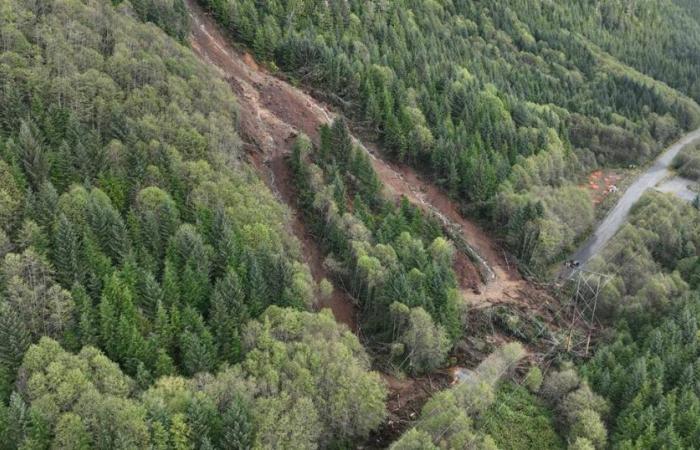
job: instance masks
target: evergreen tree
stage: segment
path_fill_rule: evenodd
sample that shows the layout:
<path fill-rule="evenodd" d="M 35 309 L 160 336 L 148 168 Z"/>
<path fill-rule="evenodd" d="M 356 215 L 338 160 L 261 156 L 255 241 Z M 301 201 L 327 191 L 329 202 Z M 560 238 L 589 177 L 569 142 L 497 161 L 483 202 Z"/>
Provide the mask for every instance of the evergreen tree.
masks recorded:
<path fill-rule="evenodd" d="M 222 207 L 218 207 L 215 211 L 210 234 L 209 243 L 214 250 L 212 261 L 212 278 L 217 279 L 223 276 L 229 266 L 236 266 L 239 255 L 239 250 L 230 220 Z"/>
<path fill-rule="evenodd" d="M 31 337 L 16 311 L 0 303 L 0 366 L 4 366 L 12 376 L 20 364 L 23 356 L 31 343 Z"/>
<path fill-rule="evenodd" d="M 338 213 L 341 215 L 345 213 L 347 208 L 346 209 L 347 194 L 345 186 L 341 177 L 338 172 L 336 172 L 333 179 L 333 193 L 335 202 L 338 208 Z"/>
<path fill-rule="evenodd" d="M 30 199 L 30 215 L 38 224 L 46 230 L 50 230 L 54 222 L 57 209 L 58 199 L 58 194 L 52 183 L 49 181 L 45 181 L 38 190 Z"/>
<path fill-rule="evenodd" d="M 347 125 L 346 120 L 342 118 L 335 119 L 330 129 L 330 135 L 328 144 L 338 166 L 341 171 L 347 170 L 352 157 L 353 149 L 353 145 Z"/>
<path fill-rule="evenodd" d="M 79 233 L 76 228 L 65 215 L 61 214 L 56 224 L 53 235 L 53 257 L 59 282 L 64 286 L 72 286 L 75 282 L 79 283 L 83 281 L 81 258 L 82 254 L 81 242 Z"/>
<path fill-rule="evenodd" d="M 80 342 L 83 346 L 94 345 L 98 344 L 98 338 L 97 334 L 99 329 L 96 314 L 96 308 L 83 286 L 79 284 L 74 284 L 71 294 L 76 306 L 76 310 L 79 315 L 78 322 L 78 333 Z"/>
<path fill-rule="evenodd" d="M 130 373 L 136 373 L 139 361 L 146 362 L 146 343 L 140 331 L 142 320 L 134 304 L 133 293 L 134 287 L 127 282 L 120 273 L 115 272 L 106 282 L 99 307 L 100 315 L 100 341 L 107 354 L 116 361 L 121 362 Z"/>
<path fill-rule="evenodd" d="M 217 282 L 212 295 L 212 303 L 209 314 L 212 331 L 219 348 L 220 359 L 233 363 L 239 360 L 241 351 L 240 328 L 248 319 L 248 310 L 245 303 L 245 295 L 236 271 L 230 268 L 221 280 Z"/>
<path fill-rule="evenodd" d="M 33 123 L 22 121 L 20 127 L 17 145 L 23 168 L 27 176 L 27 178 L 34 191 L 38 191 L 48 175 L 50 168 L 50 163 L 42 142 L 39 137 L 36 128 Z"/>
<path fill-rule="evenodd" d="M 163 291 L 153 275 L 149 271 L 144 271 L 139 278 L 137 303 L 144 315 L 152 320 L 156 317 L 159 305 L 162 304 L 163 298 Z"/>
<path fill-rule="evenodd" d="M 224 412 L 221 418 L 222 431 L 217 446 L 223 450 L 234 450 L 251 448 L 253 431 L 250 414 L 241 401 L 234 398 Z"/>
<path fill-rule="evenodd" d="M 180 346 L 182 354 L 182 366 L 186 374 L 191 375 L 202 372 L 207 372 L 214 369 L 216 360 L 215 355 L 214 342 L 212 337 L 208 330 L 202 330 L 199 334 L 191 331 L 185 331 L 180 338 Z"/>
<path fill-rule="evenodd" d="M 257 316 L 264 310 L 270 300 L 268 285 L 268 279 L 264 272 L 258 257 L 252 253 L 248 253 L 246 259 L 246 293 L 247 307 L 252 316 Z"/>

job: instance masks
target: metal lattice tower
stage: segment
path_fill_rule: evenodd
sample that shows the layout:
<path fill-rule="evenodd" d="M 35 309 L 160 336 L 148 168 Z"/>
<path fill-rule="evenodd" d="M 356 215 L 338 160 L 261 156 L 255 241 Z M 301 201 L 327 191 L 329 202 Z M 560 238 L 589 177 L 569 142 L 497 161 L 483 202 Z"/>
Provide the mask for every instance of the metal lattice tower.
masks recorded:
<path fill-rule="evenodd" d="M 571 318 L 566 348 L 568 352 L 584 346 L 583 356 L 587 356 L 589 350 L 591 337 L 598 324 L 600 323 L 596 315 L 598 304 L 598 300 L 603 289 L 614 277 L 610 275 L 588 270 L 583 268 L 576 268 L 569 277 L 567 281 L 574 285 L 570 302 Z M 585 330 L 585 337 L 578 339 L 573 332 L 577 328 Z"/>

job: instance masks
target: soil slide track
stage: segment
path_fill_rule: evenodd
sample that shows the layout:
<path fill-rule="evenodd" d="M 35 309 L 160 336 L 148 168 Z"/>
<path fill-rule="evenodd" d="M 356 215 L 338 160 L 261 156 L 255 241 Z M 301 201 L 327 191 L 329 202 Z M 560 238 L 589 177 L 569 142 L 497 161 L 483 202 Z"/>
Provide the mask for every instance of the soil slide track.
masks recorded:
<path fill-rule="evenodd" d="M 232 48 L 214 20 L 193 0 L 186 0 L 192 23 L 191 46 L 202 59 L 216 67 L 238 96 L 241 128 L 245 138 L 262 152 L 253 158 L 258 168 L 268 165 L 271 188 L 289 205 L 294 206 L 293 186 L 284 159 L 291 149 L 294 137 L 303 131 L 318 146 L 320 125 L 331 122 L 336 116 L 331 110 L 308 94 L 260 68 L 248 53 Z M 455 265 L 465 299 L 471 304 L 478 307 L 499 303 L 517 301 L 529 286 L 520 276 L 516 268 L 508 263 L 506 255 L 487 233 L 473 222 L 462 217 L 457 204 L 438 188 L 425 180 L 408 166 L 384 162 L 377 147 L 354 138 L 355 143 L 370 154 L 373 166 L 385 187 L 385 194 L 390 197 L 405 196 L 410 202 L 438 219 L 458 248 Z M 316 279 L 326 276 L 323 266 L 323 254 L 297 217 L 293 224 L 294 230 L 304 246 L 304 253 Z M 326 305 L 331 308 L 338 319 L 355 327 L 355 320 L 348 321 L 349 309 L 354 309 L 350 299 L 336 292 Z"/>
<path fill-rule="evenodd" d="M 240 127 L 244 140 L 257 151 L 251 152 L 251 161 L 266 178 L 266 182 L 278 198 L 292 209 L 291 228 L 301 243 L 303 256 L 316 282 L 329 277 L 323 265 L 324 256 L 315 238 L 308 231 L 295 208 L 295 192 L 291 172 L 285 159 L 291 150 L 294 138 L 301 131 L 310 135 L 320 123 L 318 117 L 324 117 L 325 111 L 313 111 L 313 103 L 290 87 L 261 71 L 250 56 L 233 50 L 221 34 L 213 20 L 192 0 L 188 0 L 187 4 L 192 22 L 190 41 L 193 49 L 199 57 L 216 68 L 237 95 Z M 342 290 L 335 288 L 330 296 L 322 300 L 320 306 L 330 308 L 338 321 L 357 331 L 356 310 L 353 299 Z"/>
<path fill-rule="evenodd" d="M 332 121 L 335 115 L 329 108 L 306 93 L 260 68 L 248 53 L 234 48 L 220 31 L 218 25 L 194 0 L 186 0 L 192 27 L 190 42 L 194 51 L 201 59 L 215 67 L 237 95 L 241 133 L 251 148 L 251 160 L 276 195 L 293 210 L 291 228 L 302 244 L 303 255 L 316 281 L 329 276 L 323 264 L 324 256 L 316 238 L 310 234 L 295 208 L 295 188 L 287 160 L 295 137 L 304 132 L 317 146 L 320 140 L 319 127 Z M 458 205 L 443 192 L 407 166 L 384 161 L 378 148 L 372 144 L 353 138 L 356 144 L 369 153 L 374 168 L 383 184 L 387 198 L 406 197 L 410 202 L 439 220 L 458 249 L 455 253 L 455 268 L 465 299 L 474 310 L 501 304 L 507 304 L 536 313 L 547 311 L 553 301 L 546 291 L 522 278 L 498 244 L 480 227 L 460 214 Z M 387 405 L 390 415 L 385 427 L 371 439 L 375 443 L 401 432 L 410 421 L 414 420 L 421 406 L 432 393 L 445 387 L 452 377 L 440 375 L 399 380 L 383 375 L 391 392 Z M 344 323 L 357 332 L 356 305 L 348 293 L 336 288 L 329 299 L 324 299 L 321 306 L 330 308 L 338 321 Z"/>

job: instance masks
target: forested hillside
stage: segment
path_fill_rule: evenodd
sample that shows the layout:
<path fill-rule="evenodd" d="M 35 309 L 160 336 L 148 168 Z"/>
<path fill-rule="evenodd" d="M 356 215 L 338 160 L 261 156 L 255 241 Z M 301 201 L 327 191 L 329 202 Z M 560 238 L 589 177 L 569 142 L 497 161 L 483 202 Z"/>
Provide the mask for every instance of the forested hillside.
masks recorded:
<path fill-rule="evenodd" d="M 700 255 L 700 205 L 657 192 L 646 192 L 608 246 L 585 267 L 605 279 L 592 310 L 573 305 L 572 282 L 547 279 L 554 264 L 568 256 L 603 212 L 586 185 L 590 171 L 615 170 L 631 173 L 688 130 L 700 127 L 700 4 L 689 0 L 197 0 L 212 17 L 190 0 L 3 0 L 0 6 L 0 449 L 451 449 L 625 449 L 696 448 L 700 439 Z M 700 178 L 698 143 L 679 152 L 672 166 L 682 177 Z M 318 306 L 340 291 L 350 327 Z M 216 22 L 238 46 L 231 46 L 217 29 Z"/>
<path fill-rule="evenodd" d="M 514 11 L 529 13 L 517 15 L 534 28 L 558 26 L 579 33 L 630 67 L 663 82 L 695 99 L 700 101 L 700 82 L 697 75 L 700 68 L 700 29 L 697 22 L 700 12 L 697 2 L 682 0 L 623 1 L 617 0 L 594 1 L 578 0 L 571 2 L 544 2 L 521 0 L 514 2 Z M 535 17 L 539 17 L 534 21 L 530 20 Z"/>
<path fill-rule="evenodd" d="M 569 251 L 596 219 L 589 193 L 579 185 L 592 169 L 625 168 L 646 163 L 683 132 L 700 126 L 700 6 L 685 0 L 622 1 L 613 0 L 549 1 L 297 1 L 201 0 L 233 38 L 247 46 L 273 71 L 280 71 L 345 111 L 354 130 L 382 142 L 387 157 L 415 167 L 465 205 L 465 209 L 495 224 L 511 251 L 532 269 L 543 269 Z M 597 324 L 608 329 L 592 360 L 578 367 L 564 361 L 544 376 L 532 368 L 518 386 L 509 382 L 495 387 L 479 378 L 479 367 L 462 385 L 439 394 L 425 405 L 415 425 L 393 444 L 393 448 L 464 448 L 466 442 L 477 448 L 637 448 L 691 448 L 699 442 L 697 371 L 698 212 L 694 206 L 655 192 L 642 198 L 627 224 L 590 268 L 610 276 L 597 305 Z M 322 212 L 310 194 L 325 192 L 326 204 L 345 210 L 346 181 L 355 182 L 358 176 L 343 177 L 338 144 L 299 152 L 293 161 L 306 210 Z M 697 149 L 690 145 L 674 163 L 682 175 L 695 177 Z M 364 219 L 371 208 L 362 202 L 349 208 L 372 231 L 377 225 Z M 470 390 L 479 388 L 479 402 Z M 326 212 L 326 227 L 334 221 Z M 343 248 L 342 240 L 330 247 Z"/>
<path fill-rule="evenodd" d="M 697 4 L 697 3 L 692 0 L 674 0 L 674 3 L 683 9 L 683 11 L 695 20 L 700 23 L 700 9 Z"/>
<path fill-rule="evenodd" d="M 700 26 L 668 0 L 649 2 L 546 2 L 517 0 L 476 2 L 456 1 L 363 2 L 359 1 L 308 1 L 255 3 L 251 0 L 202 0 L 234 37 L 251 47 L 259 58 L 270 62 L 304 84 L 317 87 L 352 116 L 358 127 L 378 135 L 390 157 L 415 165 L 458 198 L 475 207 L 499 226 L 511 249 L 524 262 L 538 269 L 558 258 L 592 223 L 593 211 L 578 212 L 588 195 L 574 184 L 585 170 L 605 165 L 625 166 L 646 161 L 682 131 L 700 125 L 700 108 L 689 96 L 695 96 Z"/>
<path fill-rule="evenodd" d="M 339 120 L 321 129 L 321 147 L 314 153 L 308 138 L 302 136 L 296 141 L 291 160 L 300 206 L 316 235 L 320 237 L 328 256 L 325 262 L 335 276 L 359 303 L 361 325 L 369 347 L 384 354 L 400 368 L 415 374 L 429 372 L 439 367 L 444 361 L 448 351 L 463 335 L 462 315 L 464 308 L 457 289 L 456 277 L 452 268 L 455 249 L 440 233 L 440 226 L 406 201 L 396 206 L 380 196 L 381 184 L 373 170 L 367 154 L 352 145 L 345 122 Z"/>
<path fill-rule="evenodd" d="M 127 2 L 114 7 L 110 2 L 65 0 L 40 1 L 10 0 L 0 5 L 0 398 L 0 448 L 312 448 L 364 438 L 385 417 L 385 389 L 357 338 L 327 314 L 304 312 L 314 304 L 318 289 L 299 253 L 298 242 L 287 232 L 287 212 L 241 159 L 242 144 L 236 130 L 237 106 L 228 86 L 186 49 L 153 25 L 141 24 Z"/>
<path fill-rule="evenodd" d="M 592 360 L 583 367 L 583 373 L 596 391 L 607 398 L 611 406 L 609 414 L 610 439 L 613 448 L 692 448 L 700 440 L 700 394 L 696 381 L 699 371 L 698 327 L 700 299 L 700 260 L 697 249 L 700 244 L 700 214 L 696 208 L 680 200 L 658 193 L 649 193 L 637 204 L 629 224 L 621 230 L 592 269 L 616 274 L 615 279 L 606 287 L 602 304 L 605 318 L 625 319 L 617 327 L 613 342 L 600 348 Z"/>

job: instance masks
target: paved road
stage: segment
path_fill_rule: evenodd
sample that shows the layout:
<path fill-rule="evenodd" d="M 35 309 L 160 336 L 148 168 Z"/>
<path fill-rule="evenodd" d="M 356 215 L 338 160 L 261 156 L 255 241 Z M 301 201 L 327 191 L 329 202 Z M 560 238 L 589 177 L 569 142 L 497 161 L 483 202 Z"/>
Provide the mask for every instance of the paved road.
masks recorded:
<path fill-rule="evenodd" d="M 676 195 L 680 198 L 688 202 L 693 202 L 698 194 L 698 182 L 679 176 L 678 176 L 665 180 L 655 188 L 659 191 L 666 193 L 672 193 Z"/>
<path fill-rule="evenodd" d="M 683 147 L 695 140 L 700 139 L 700 129 L 689 133 L 667 149 L 656 159 L 651 167 L 629 186 L 618 202 L 599 225 L 594 232 L 572 257 L 572 259 L 580 261 L 583 266 L 594 256 L 600 252 L 624 223 L 633 205 L 637 202 L 647 189 L 654 187 L 670 174 L 669 166 Z"/>

